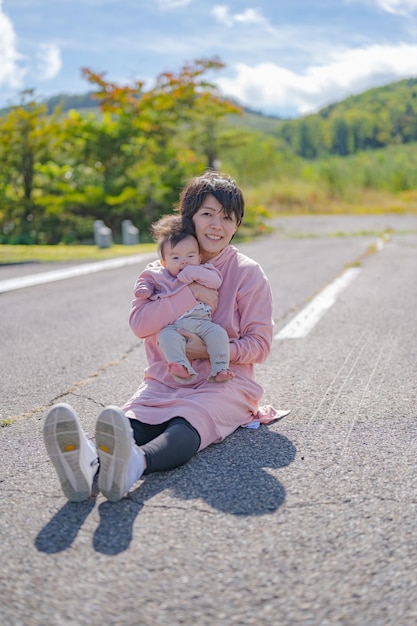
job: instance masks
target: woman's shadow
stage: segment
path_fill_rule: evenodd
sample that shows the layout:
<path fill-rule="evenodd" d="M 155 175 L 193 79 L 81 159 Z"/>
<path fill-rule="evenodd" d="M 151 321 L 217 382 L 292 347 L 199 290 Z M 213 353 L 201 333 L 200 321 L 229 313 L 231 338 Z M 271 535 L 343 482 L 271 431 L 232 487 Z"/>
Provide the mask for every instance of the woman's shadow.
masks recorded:
<path fill-rule="evenodd" d="M 162 491 L 169 490 L 175 497 L 185 500 L 202 499 L 211 507 L 224 513 L 239 516 L 259 516 L 274 513 L 285 500 L 285 489 L 276 477 L 266 470 L 286 467 L 294 460 L 296 450 L 293 444 L 285 437 L 265 426 L 255 430 L 239 429 L 219 445 L 213 445 L 197 454 L 189 463 L 181 468 L 148 476 L 128 497 L 116 503 L 104 502 L 99 505 L 100 521 L 93 538 L 93 544 L 96 551 L 109 555 L 119 554 L 128 548 L 132 540 L 134 520 L 146 502 Z M 67 503 L 46 525 L 37 536 L 35 544 L 38 550 L 49 553 L 60 552 L 70 547 L 84 521 L 95 506 L 95 500 L 91 499 L 85 503 Z"/>

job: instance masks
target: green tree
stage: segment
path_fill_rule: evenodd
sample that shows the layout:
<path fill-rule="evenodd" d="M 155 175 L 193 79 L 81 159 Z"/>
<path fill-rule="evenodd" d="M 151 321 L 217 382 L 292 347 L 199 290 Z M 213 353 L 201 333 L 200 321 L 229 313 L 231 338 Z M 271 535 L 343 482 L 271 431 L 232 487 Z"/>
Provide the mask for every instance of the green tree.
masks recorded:
<path fill-rule="evenodd" d="M 167 72 L 158 76 L 154 86 L 147 90 L 141 81 L 121 86 L 106 80 L 103 75 L 84 68 L 84 76 L 95 88 L 94 95 L 100 106 L 100 114 L 83 114 L 71 111 L 64 116 L 59 107 L 49 116 L 45 105 L 37 103 L 31 92 L 0 121 L 0 187 L 1 207 L 0 220 L 3 230 L 3 240 L 53 243 L 91 238 L 95 218 L 103 219 L 112 229 L 117 239 L 123 218 L 131 218 L 144 232 L 161 213 L 171 211 L 183 181 L 207 167 L 213 167 L 222 141 L 219 132 L 221 119 L 229 113 L 239 111 L 238 107 L 222 99 L 213 85 L 206 78 L 206 74 L 224 67 L 217 59 L 202 59 L 182 67 L 178 73 Z"/>
<path fill-rule="evenodd" d="M 331 139 L 331 152 L 342 156 L 346 156 L 354 151 L 352 130 L 344 115 L 335 115 L 330 119 Z"/>
<path fill-rule="evenodd" d="M 19 106 L 12 108 L 6 116 L 0 119 L 0 159 L 1 181 L 0 185 L 2 240 L 6 237 L 16 242 L 29 243 L 36 241 L 36 231 L 42 212 L 42 207 L 37 201 L 37 186 L 36 165 L 47 160 L 55 140 L 56 119 L 47 115 L 46 106 L 38 103 L 34 97 L 33 90 L 22 92 Z"/>
<path fill-rule="evenodd" d="M 84 70 L 86 78 L 98 88 L 96 95 L 103 112 L 103 118 L 95 134 L 90 132 L 86 145 L 86 159 L 102 164 L 102 201 L 108 224 L 117 226 L 123 218 L 130 217 L 142 228 L 146 228 L 163 212 L 170 211 L 185 179 L 207 166 L 213 167 L 218 154 L 219 130 L 220 120 L 227 114 L 239 111 L 238 107 L 220 98 L 214 86 L 205 79 L 205 73 L 224 67 L 220 61 L 203 59 L 182 67 L 178 74 L 166 72 L 157 77 L 154 87 L 146 91 L 142 82 L 137 82 L 132 85 L 120 86 L 105 80 L 103 75 Z"/>

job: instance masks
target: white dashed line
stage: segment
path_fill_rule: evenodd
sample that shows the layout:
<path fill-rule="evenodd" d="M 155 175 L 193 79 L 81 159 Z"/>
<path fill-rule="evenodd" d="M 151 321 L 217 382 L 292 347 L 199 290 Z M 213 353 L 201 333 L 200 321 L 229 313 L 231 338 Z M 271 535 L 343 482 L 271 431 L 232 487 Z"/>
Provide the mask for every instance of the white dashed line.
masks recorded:
<path fill-rule="evenodd" d="M 275 339 L 304 338 L 318 322 L 324 314 L 335 302 L 337 297 L 358 275 L 362 271 L 358 266 L 347 270 L 319 293 L 298 315 L 274 336 Z"/>
<path fill-rule="evenodd" d="M 155 253 L 150 253 L 146 254 L 134 255 L 126 257 L 121 257 L 93 263 L 86 263 L 85 265 L 75 266 L 47 272 L 9 279 L 0 282 L 0 293 L 24 288 L 71 278 L 92 273 L 119 268 L 124 266 L 131 265 L 155 258 Z"/>

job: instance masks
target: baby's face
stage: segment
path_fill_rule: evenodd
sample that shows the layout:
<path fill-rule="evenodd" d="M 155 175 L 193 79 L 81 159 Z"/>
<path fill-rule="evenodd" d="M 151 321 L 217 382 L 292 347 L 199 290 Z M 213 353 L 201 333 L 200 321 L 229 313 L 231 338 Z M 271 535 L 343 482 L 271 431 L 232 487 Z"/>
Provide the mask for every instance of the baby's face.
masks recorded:
<path fill-rule="evenodd" d="M 161 264 L 169 271 L 172 276 L 176 276 L 186 265 L 200 265 L 201 260 L 198 243 L 194 237 L 190 235 L 181 240 L 179 243 L 172 247 L 171 247 L 169 243 L 165 244 L 163 252 L 165 257 L 161 260 Z"/>

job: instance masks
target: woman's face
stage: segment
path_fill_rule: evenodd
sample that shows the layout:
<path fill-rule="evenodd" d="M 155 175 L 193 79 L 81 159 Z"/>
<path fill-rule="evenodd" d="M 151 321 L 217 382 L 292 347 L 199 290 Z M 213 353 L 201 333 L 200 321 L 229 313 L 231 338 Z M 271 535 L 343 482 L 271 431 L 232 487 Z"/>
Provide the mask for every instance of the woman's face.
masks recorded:
<path fill-rule="evenodd" d="M 202 258 L 202 262 L 206 262 L 220 253 L 230 242 L 238 227 L 236 217 L 233 213 L 230 217 L 223 211 L 222 206 L 214 196 L 208 195 L 202 205 L 193 216 L 193 221 L 197 238 L 200 246 L 200 251 Z"/>

